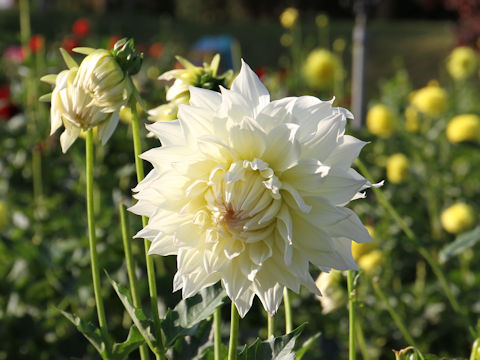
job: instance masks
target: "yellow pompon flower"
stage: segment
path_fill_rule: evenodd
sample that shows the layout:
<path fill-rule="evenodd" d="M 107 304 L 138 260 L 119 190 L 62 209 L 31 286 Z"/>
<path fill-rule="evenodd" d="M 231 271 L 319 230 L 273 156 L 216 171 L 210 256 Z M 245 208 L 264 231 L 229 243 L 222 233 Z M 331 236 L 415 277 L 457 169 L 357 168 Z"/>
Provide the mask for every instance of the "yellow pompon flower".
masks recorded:
<path fill-rule="evenodd" d="M 386 106 L 382 104 L 378 104 L 369 109 L 366 119 L 366 124 L 369 131 L 373 134 L 380 137 L 384 138 L 388 138 L 392 135 L 394 131 L 395 125 L 394 117 L 391 110 Z"/>
<path fill-rule="evenodd" d="M 397 184 L 403 182 L 406 178 L 408 174 L 409 164 L 409 160 L 404 154 L 398 153 L 391 156 L 387 159 L 386 168 L 387 179 L 392 183 Z"/>
<path fill-rule="evenodd" d="M 377 249 L 374 250 L 369 252 L 361 257 L 358 262 L 359 268 L 366 272 L 364 273 L 370 274 L 378 267 L 382 260 L 383 256 L 381 251 Z"/>
<path fill-rule="evenodd" d="M 304 77 L 308 85 L 315 88 L 327 88 L 332 86 L 335 78 L 342 71 L 337 57 L 331 52 L 325 49 L 314 49 L 307 57 L 302 69 Z"/>
<path fill-rule="evenodd" d="M 89 91 L 80 86 L 76 85 L 74 80 L 78 72 L 78 68 L 73 68 L 59 73 L 56 79 L 55 87 L 52 93 L 51 100 L 51 135 L 64 124 L 65 130 L 60 137 L 60 142 L 64 154 L 78 137 L 82 131 L 88 130 L 98 126 L 98 137 L 102 140 L 102 144 L 105 144 L 112 134 L 118 123 L 118 114 L 103 112 L 101 108 L 93 104 L 93 99 Z"/>
<path fill-rule="evenodd" d="M 345 51 L 346 46 L 346 42 L 345 39 L 341 38 L 336 38 L 338 39 L 335 39 L 332 46 L 335 52 L 340 53 L 341 53 L 344 51 Z"/>
<path fill-rule="evenodd" d="M 409 132 L 418 132 L 420 127 L 418 111 L 412 106 L 408 106 L 405 110 L 405 125 L 404 123 L 405 129 Z"/>
<path fill-rule="evenodd" d="M 374 241 L 373 242 L 361 243 L 352 242 L 352 249 L 351 247 L 353 257 L 356 262 L 358 263 L 358 262 L 362 256 L 368 253 L 376 248 L 375 239 L 376 241 L 376 236 L 374 228 L 370 225 L 365 225 L 365 227 L 370 235 Z"/>
<path fill-rule="evenodd" d="M 322 308 L 322 314 L 327 314 L 333 311 L 342 306 L 346 303 L 347 297 L 345 292 L 340 285 L 343 276 L 341 271 L 336 270 L 332 270 L 329 272 L 321 272 L 315 282 L 322 295 L 315 297 L 320 301 Z"/>
<path fill-rule="evenodd" d="M 459 80 L 467 78 L 474 74 L 478 66 L 478 57 L 476 52 L 472 48 L 464 46 L 454 48 L 447 61 L 447 69 L 450 75 L 455 79 Z"/>
<path fill-rule="evenodd" d="M 0 231 L 1 231 L 6 228 L 9 222 L 7 210 L 4 202 L 0 200 Z"/>
<path fill-rule="evenodd" d="M 332 269 L 344 270 L 357 268 L 351 253 L 351 241 L 366 242 L 373 240 L 356 214 L 346 206 L 351 200 L 364 197 L 364 189 L 374 186 L 350 166 L 365 143 L 345 133 L 346 121 L 353 115 L 345 109 L 332 107 L 332 101 L 322 101 L 312 96 L 292 97 L 271 101 L 269 92 L 249 66 L 242 61 L 241 70 L 230 88 L 218 92 L 190 86 L 190 105 L 179 105 L 178 121 L 156 122 L 146 127 L 160 140 L 162 146 L 148 151 L 140 156 L 154 165 L 152 171 L 134 190 L 137 202 L 129 211 L 149 217 L 148 225 L 135 236 L 152 240 L 149 253 L 165 256 L 177 255 L 177 272 L 174 278 L 174 290 L 182 289 L 183 298 L 191 297 L 204 288 L 220 282 L 242 317 L 248 312 L 256 295 L 268 313 L 275 314 L 282 300 L 284 288 L 288 288 L 298 293 L 302 285 L 315 294 L 319 292 L 308 269 L 311 263 L 324 271 Z"/>
<path fill-rule="evenodd" d="M 329 23 L 329 19 L 327 15 L 325 14 L 320 14 L 315 17 L 315 22 L 318 28 L 323 28 L 327 27 Z"/>
<path fill-rule="evenodd" d="M 472 114 L 463 114 L 453 117 L 449 122 L 446 129 L 446 135 L 448 140 L 452 143 L 457 143 L 467 141 L 478 141 L 480 138 L 480 117 L 476 115 Z"/>
<path fill-rule="evenodd" d="M 419 111 L 429 116 L 438 116 L 445 112 L 447 108 L 448 104 L 448 98 L 447 93 L 444 89 L 437 85 L 433 84 L 429 84 L 429 85 L 416 91 L 412 95 L 411 100 L 411 104 Z"/>
<path fill-rule="evenodd" d="M 297 22 L 298 16 L 299 14 L 297 9 L 292 7 L 289 7 L 284 10 L 280 16 L 280 22 L 283 27 L 287 29 L 291 29 L 295 24 Z"/>
<path fill-rule="evenodd" d="M 291 46 L 293 42 L 293 38 L 291 34 L 287 33 L 283 34 L 282 34 L 280 38 L 280 42 L 282 46 L 287 47 Z"/>
<path fill-rule="evenodd" d="M 456 203 L 443 211 L 441 215 L 441 222 L 444 229 L 448 232 L 453 234 L 457 234 L 465 231 L 470 229 L 475 223 L 475 215 L 472 207 L 464 203 Z"/>

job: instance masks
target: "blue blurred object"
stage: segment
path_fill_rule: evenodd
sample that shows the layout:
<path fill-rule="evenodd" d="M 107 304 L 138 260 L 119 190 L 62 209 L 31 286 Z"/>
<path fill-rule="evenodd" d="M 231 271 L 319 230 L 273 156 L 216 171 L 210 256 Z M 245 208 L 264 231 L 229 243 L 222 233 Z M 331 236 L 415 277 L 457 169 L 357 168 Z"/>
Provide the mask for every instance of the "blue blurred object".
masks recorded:
<path fill-rule="evenodd" d="M 191 52 L 191 57 L 192 61 L 200 66 L 205 59 L 210 59 L 217 53 L 221 55 L 220 67 L 219 71 L 222 72 L 230 69 L 239 70 L 240 48 L 237 40 L 229 35 L 220 35 L 216 36 L 210 36 L 204 37 L 194 43 Z"/>

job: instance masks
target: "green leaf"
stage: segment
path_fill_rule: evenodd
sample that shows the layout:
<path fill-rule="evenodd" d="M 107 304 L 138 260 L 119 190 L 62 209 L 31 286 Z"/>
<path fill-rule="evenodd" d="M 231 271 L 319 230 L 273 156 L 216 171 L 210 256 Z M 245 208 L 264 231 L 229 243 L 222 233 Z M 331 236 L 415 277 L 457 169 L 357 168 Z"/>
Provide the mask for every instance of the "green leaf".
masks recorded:
<path fill-rule="evenodd" d="M 95 50 L 94 48 L 84 47 L 76 47 L 71 50 L 74 51 L 76 53 L 87 55 L 88 55 L 94 52 Z"/>
<path fill-rule="evenodd" d="M 303 330 L 306 324 L 306 322 L 290 333 L 276 338 L 272 337 L 262 342 L 259 338 L 250 346 L 245 346 L 239 355 L 237 360 L 294 360 L 296 355 L 293 350 L 296 340 Z"/>
<path fill-rule="evenodd" d="M 41 81 L 44 82 L 54 85 L 56 84 L 56 80 L 58 75 L 56 74 L 49 74 L 40 78 Z"/>
<path fill-rule="evenodd" d="M 455 241 L 445 246 L 439 253 L 439 259 L 441 263 L 445 263 L 448 260 L 454 256 L 462 253 L 466 250 L 474 246 L 478 242 L 480 241 L 480 225 L 475 228 L 469 232 L 463 233 L 456 237 Z"/>
<path fill-rule="evenodd" d="M 81 332 L 89 341 L 93 345 L 97 351 L 102 357 L 104 359 L 108 359 L 108 356 L 106 347 L 106 343 L 103 339 L 99 328 L 90 323 L 88 323 L 77 316 L 69 313 L 62 310 L 59 310 L 66 318 L 76 326 L 77 330 Z"/>
<path fill-rule="evenodd" d="M 52 93 L 50 93 L 42 95 L 39 99 L 39 101 L 44 102 L 49 102 L 51 101 L 51 97 Z"/>
<path fill-rule="evenodd" d="M 193 297 L 180 301 L 173 310 L 168 310 L 165 318 L 161 325 L 166 339 L 166 346 L 169 347 L 173 346 L 178 338 L 195 334 L 199 323 L 214 313 L 216 308 L 224 303 L 224 299 L 226 295 L 225 291 L 221 288 L 216 286 L 212 286 L 201 290 L 198 294 Z"/>
<path fill-rule="evenodd" d="M 120 343 L 113 344 L 113 354 L 115 358 L 119 360 L 123 360 L 127 359 L 130 353 L 138 348 L 145 343 L 145 341 L 142 335 L 136 326 L 132 325 L 130 328 L 127 338 L 124 342 Z"/>
<path fill-rule="evenodd" d="M 194 335 L 178 339 L 172 349 L 172 360 L 193 359 L 191 360 L 209 359 L 208 355 L 211 351 L 211 359 L 214 360 L 213 355 L 213 321 L 210 320 L 200 322 Z M 221 349 L 221 359 L 227 359 L 228 350 L 224 345 Z"/>
<path fill-rule="evenodd" d="M 305 354 L 311 347 L 315 342 L 321 335 L 320 331 L 303 343 L 302 347 L 297 351 L 296 356 L 296 360 L 301 360 L 302 358 Z"/>
<path fill-rule="evenodd" d="M 68 68 L 71 69 L 79 66 L 78 65 L 76 62 L 65 49 L 61 48 L 60 47 L 60 51 L 63 58 Z"/>
<path fill-rule="evenodd" d="M 107 274 L 108 277 L 114 289 L 121 301 L 124 307 L 127 312 L 152 351 L 156 354 L 157 342 L 152 332 L 153 326 L 153 321 L 147 318 L 144 313 L 143 310 L 134 306 L 130 295 L 130 291 L 125 287 L 111 279 Z"/>

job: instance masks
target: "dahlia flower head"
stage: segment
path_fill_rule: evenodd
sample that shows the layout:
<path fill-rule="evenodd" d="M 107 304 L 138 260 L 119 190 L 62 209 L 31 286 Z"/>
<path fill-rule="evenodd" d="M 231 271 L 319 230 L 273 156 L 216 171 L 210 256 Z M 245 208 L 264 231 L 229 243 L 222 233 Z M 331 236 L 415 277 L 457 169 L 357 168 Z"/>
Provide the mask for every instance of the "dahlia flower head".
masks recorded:
<path fill-rule="evenodd" d="M 281 302 L 284 288 L 299 292 L 301 284 L 319 296 L 319 290 L 309 272 L 310 262 L 323 271 L 357 269 L 351 251 L 351 242 L 371 242 L 371 237 L 356 214 L 345 206 L 352 200 L 366 196 L 361 191 L 373 185 L 350 167 L 366 143 L 344 133 L 347 118 L 353 118 L 348 110 L 332 107 L 332 101 L 322 101 L 312 96 L 290 97 L 271 102 L 268 91 L 248 65 L 242 61 L 242 69 L 229 90 L 222 87 L 220 92 L 190 87 L 190 105 L 179 105 L 178 120 L 151 124 L 146 127 L 160 139 L 162 146 L 143 153 L 141 158 L 150 162 L 154 169 L 134 189 L 137 203 L 130 209 L 133 213 L 149 217 L 148 225 L 135 235 L 152 241 L 149 254 L 177 255 L 177 272 L 174 278 L 174 291 L 181 289 L 184 298 L 195 295 L 198 291 L 220 281 L 242 317 L 248 312 L 256 294 L 268 313 L 275 314 Z"/>

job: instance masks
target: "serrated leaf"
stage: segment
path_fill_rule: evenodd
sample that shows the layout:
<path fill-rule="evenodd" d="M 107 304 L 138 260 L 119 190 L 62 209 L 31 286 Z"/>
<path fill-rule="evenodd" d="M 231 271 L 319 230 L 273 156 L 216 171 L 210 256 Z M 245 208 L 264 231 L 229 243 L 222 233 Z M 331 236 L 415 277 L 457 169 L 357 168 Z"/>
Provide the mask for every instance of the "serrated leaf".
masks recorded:
<path fill-rule="evenodd" d="M 94 48 L 84 47 L 76 47 L 72 49 L 72 51 L 81 54 L 88 55 L 95 51 L 95 49 Z"/>
<path fill-rule="evenodd" d="M 136 326 L 132 325 L 129 330 L 127 338 L 124 342 L 120 343 L 113 344 L 113 354 L 115 358 L 119 360 L 123 360 L 127 359 L 129 354 L 133 351 L 137 349 L 146 342 L 145 340 L 140 332 Z"/>
<path fill-rule="evenodd" d="M 144 313 L 143 310 L 134 306 L 131 298 L 129 290 L 112 279 L 107 275 L 115 291 L 123 304 L 125 309 L 131 318 L 133 322 L 152 351 L 155 353 L 157 352 L 156 348 L 157 342 L 152 332 L 153 326 L 153 321 L 147 318 Z"/>
<path fill-rule="evenodd" d="M 56 84 L 56 80 L 58 75 L 56 74 L 49 74 L 40 78 L 41 81 L 44 82 L 54 85 Z"/>
<path fill-rule="evenodd" d="M 169 347 L 173 346 L 178 338 L 195 334 L 198 324 L 203 320 L 212 315 L 217 307 L 223 304 L 226 293 L 222 288 L 213 286 L 202 290 L 198 294 L 193 297 L 180 301 L 173 310 L 169 309 L 161 325 L 166 339 L 166 346 Z"/>
<path fill-rule="evenodd" d="M 238 356 L 238 360 L 294 360 L 296 355 L 293 350 L 296 340 L 303 330 L 306 324 L 304 323 L 288 334 L 276 338 L 272 337 L 264 341 L 257 339 L 254 344 L 245 347 Z"/>
<path fill-rule="evenodd" d="M 451 243 L 445 246 L 439 253 L 439 259 L 442 264 L 454 256 L 462 253 L 466 250 L 474 246 L 478 242 L 480 241 L 480 225 L 470 231 L 462 234 L 461 234 Z"/>
<path fill-rule="evenodd" d="M 318 332 L 303 343 L 302 347 L 296 352 L 296 360 L 301 360 L 302 358 L 305 354 L 312 346 L 315 342 L 321 335 L 321 334 L 322 333 Z"/>
<path fill-rule="evenodd" d="M 50 93 L 42 95 L 39 99 L 39 101 L 44 102 L 50 102 L 51 100 L 52 93 Z"/>
<path fill-rule="evenodd" d="M 78 65 L 76 62 L 65 49 L 61 48 L 60 47 L 60 51 L 63 58 L 68 68 L 71 69 L 79 66 Z"/>
<path fill-rule="evenodd" d="M 83 320 L 77 316 L 69 313 L 62 310 L 59 310 L 68 320 L 74 324 L 78 331 L 82 333 L 95 348 L 100 355 L 101 355 L 103 359 L 108 359 L 108 356 L 105 342 L 103 339 L 99 328 L 90 323 Z"/>
<path fill-rule="evenodd" d="M 187 336 L 176 341 L 172 349 L 172 360 L 181 360 L 185 359 L 198 360 L 205 358 L 205 352 L 208 352 L 208 348 L 213 350 L 213 338 L 214 332 L 212 320 L 207 320 L 199 323 L 195 333 L 191 336 Z M 225 356 L 221 356 L 221 360 L 227 357 L 228 349 L 225 348 Z"/>

